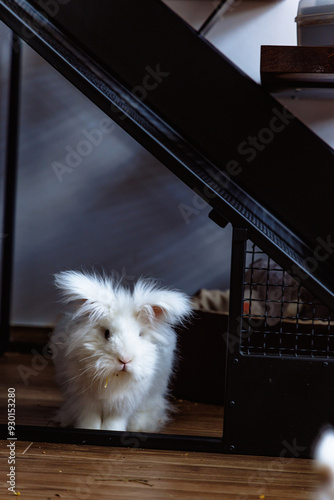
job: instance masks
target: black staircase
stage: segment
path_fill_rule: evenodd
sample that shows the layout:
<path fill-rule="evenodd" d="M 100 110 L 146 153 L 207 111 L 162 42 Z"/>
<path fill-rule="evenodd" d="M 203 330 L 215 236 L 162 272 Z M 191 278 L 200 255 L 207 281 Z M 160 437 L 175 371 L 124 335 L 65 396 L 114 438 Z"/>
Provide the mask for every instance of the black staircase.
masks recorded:
<path fill-rule="evenodd" d="M 316 377 L 324 361 L 329 372 L 333 371 L 332 359 L 326 356 L 315 358 L 310 355 L 303 360 L 283 356 L 273 361 L 271 356 L 248 356 L 241 349 L 241 324 L 236 320 L 242 316 L 246 240 L 250 239 L 327 306 L 334 310 L 334 245 L 333 224 L 330 218 L 334 180 L 333 151 L 266 91 L 245 75 L 202 37 L 159 0 L 72 0 L 68 1 L 20 0 L 0 0 L 0 19 L 98 106 L 189 186 L 204 197 L 213 208 L 212 218 L 221 224 L 225 219 L 234 225 L 233 257 L 231 279 L 230 335 L 240 338 L 228 351 L 228 370 L 225 411 L 225 431 L 222 440 L 195 439 L 154 436 L 145 439 L 143 446 L 188 448 L 241 453 L 280 454 L 283 440 L 302 439 L 300 456 L 309 456 L 315 429 L 327 421 L 326 408 L 316 413 L 316 420 L 311 430 L 300 433 L 294 424 L 306 409 L 292 410 L 293 419 L 289 422 L 289 406 L 283 407 L 284 423 L 278 416 L 275 421 L 282 426 L 274 428 L 269 419 L 278 410 L 269 397 L 264 419 L 259 412 L 248 406 L 248 415 L 244 414 L 242 382 L 252 371 L 258 399 L 264 406 L 270 388 L 265 381 L 284 369 L 302 379 Z M 116 433 L 83 433 L 76 431 L 53 429 L 46 430 L 21 428 L 22 436 L 33 435 L 30 439 L 46 439 L 82 442 L 122 444 Z M 2 310 L 3 351 L 8 344 L 8 314 Z M 329 378 L 321 376 L 322 389 L 334 390 Z M 10 277 L 7 272 L 2 284 L 2 296 L 7 293 Z M 258 433 L 257 441 L 246 437 Z M 279 398 L 281 387 L 278 383 L 276 394 Z M 10 301 L 5 299 L 5 308 L 10 307 Z"/>

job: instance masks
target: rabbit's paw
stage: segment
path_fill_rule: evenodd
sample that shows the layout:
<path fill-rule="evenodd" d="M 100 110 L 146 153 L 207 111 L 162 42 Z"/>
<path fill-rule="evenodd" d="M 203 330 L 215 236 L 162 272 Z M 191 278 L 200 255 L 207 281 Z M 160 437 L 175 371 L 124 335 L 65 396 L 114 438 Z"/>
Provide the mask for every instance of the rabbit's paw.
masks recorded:
<path fill-rule="evenodd" d="M 127 421 L 128 420 L 123 417 L 112 416 L 105 418 L 104 417 L 101 427 L 102 431 L 103 430 L 126 431 L 127 425 Z"/>
<path fill-rule="evenodd" d="M 165 402 L 159 401 L 159 404 L 141 410 L 136 412 L 132 417 L 129 423 L 127 431 L 138 432 L 157 432 L 167 423 L 169 419 L 167 411 L 167 406 Z"/>
<path fill-rule="evenodd" d="M 94 413 L 91 414 L 86 414 L 81 416 L 77 419 L 75 427 L 77 428 L 90 429 L 100 430 L 101 428 L 101 419 L 100 415 Z"/>

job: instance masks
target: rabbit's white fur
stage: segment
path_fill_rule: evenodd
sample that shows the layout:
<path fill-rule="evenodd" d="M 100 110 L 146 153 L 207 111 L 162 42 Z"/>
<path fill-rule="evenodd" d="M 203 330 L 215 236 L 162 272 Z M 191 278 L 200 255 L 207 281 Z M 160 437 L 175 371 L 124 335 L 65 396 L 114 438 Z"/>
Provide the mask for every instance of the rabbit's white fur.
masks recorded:
<path fill-rule="evenodd" d="M 334 500 L 334 429 L 328 428 L 323 431 L 320 438 L 315 446 L 314 455 L 315 460 L 318 467 L 326 468 L 328 475 L 328 481 L 321 491 L 319 491 L 316 500 Z"/>
<path fill-rule="evenodd" d="M 56 284 L 62 291 L 66 302 L 73 304 L 72 310 L 57 325 L 52 335 L 50 344 L 56 371 L 56 379 L 63 393 L 64 402 L 59 412 L 59 419 L 62 426 L 123 431 L 156 432 L 164 425 L 168 418 L 169 403 L 166 397 L 168 393 L 168 384 L 172 371 L 176 345 L 176 335 L 172 327 L 187 317 L 191 312 L 191 303 L 186 294 L 161 288 L 151 280 L 140 279 L 131 290 L 124 287 L 110 278 L 73 271 L 65 271 L 56 275 Z"/>

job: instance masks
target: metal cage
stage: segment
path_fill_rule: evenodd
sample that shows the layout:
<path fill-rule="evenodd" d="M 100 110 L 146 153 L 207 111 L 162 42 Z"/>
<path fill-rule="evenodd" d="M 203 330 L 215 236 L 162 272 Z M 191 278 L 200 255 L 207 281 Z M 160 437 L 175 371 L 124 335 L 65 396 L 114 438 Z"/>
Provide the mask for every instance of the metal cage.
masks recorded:
<path fill-rule="evenodd" d="M 249 240 L 247 243 L 245 272 L 244 281 L 243 308 L 240 351 L 243 356 L 301 357 L 328 359 L 334 358 L 334 331 L 333 312 L 321 302 L 285 270 L 253 243 Z"/>
<path fill-rule="evenodd" d="M 247 230 L 238 228 L 234 230 L 232 255 L 230 320 L 227 350 L 227 362 L 224 423 L 224 449 L 232 453 L 251 454 L 266 454 L 274 456 L 312 457 L 312 447 L 321 429 L 334 421 L 334 410 L 328 403 L 328 396 L 333 392 L 334 370 L 331 361 L 334 355 L 333 312 L 315 297 L 292 274 L 290 269 L 284 269 L 273 260 L 270 255 L 248 238 Z"/>

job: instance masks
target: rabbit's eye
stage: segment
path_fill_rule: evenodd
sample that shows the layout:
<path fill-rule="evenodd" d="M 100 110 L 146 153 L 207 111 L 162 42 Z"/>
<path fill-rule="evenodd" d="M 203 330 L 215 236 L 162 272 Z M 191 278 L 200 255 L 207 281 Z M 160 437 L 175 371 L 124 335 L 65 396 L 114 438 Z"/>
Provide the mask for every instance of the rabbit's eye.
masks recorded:
<path fill-rule="evenodd" d="M 106 341 L 107 340 L 110 338 L 110 330 L 108 329 L 106 329 L 104 333 Z"/>
<path fill-rule="evenodd" d="M 142 331 L 140 331 L 139 334 L 140 337 L 143 336 L 144 332 Z"/>

